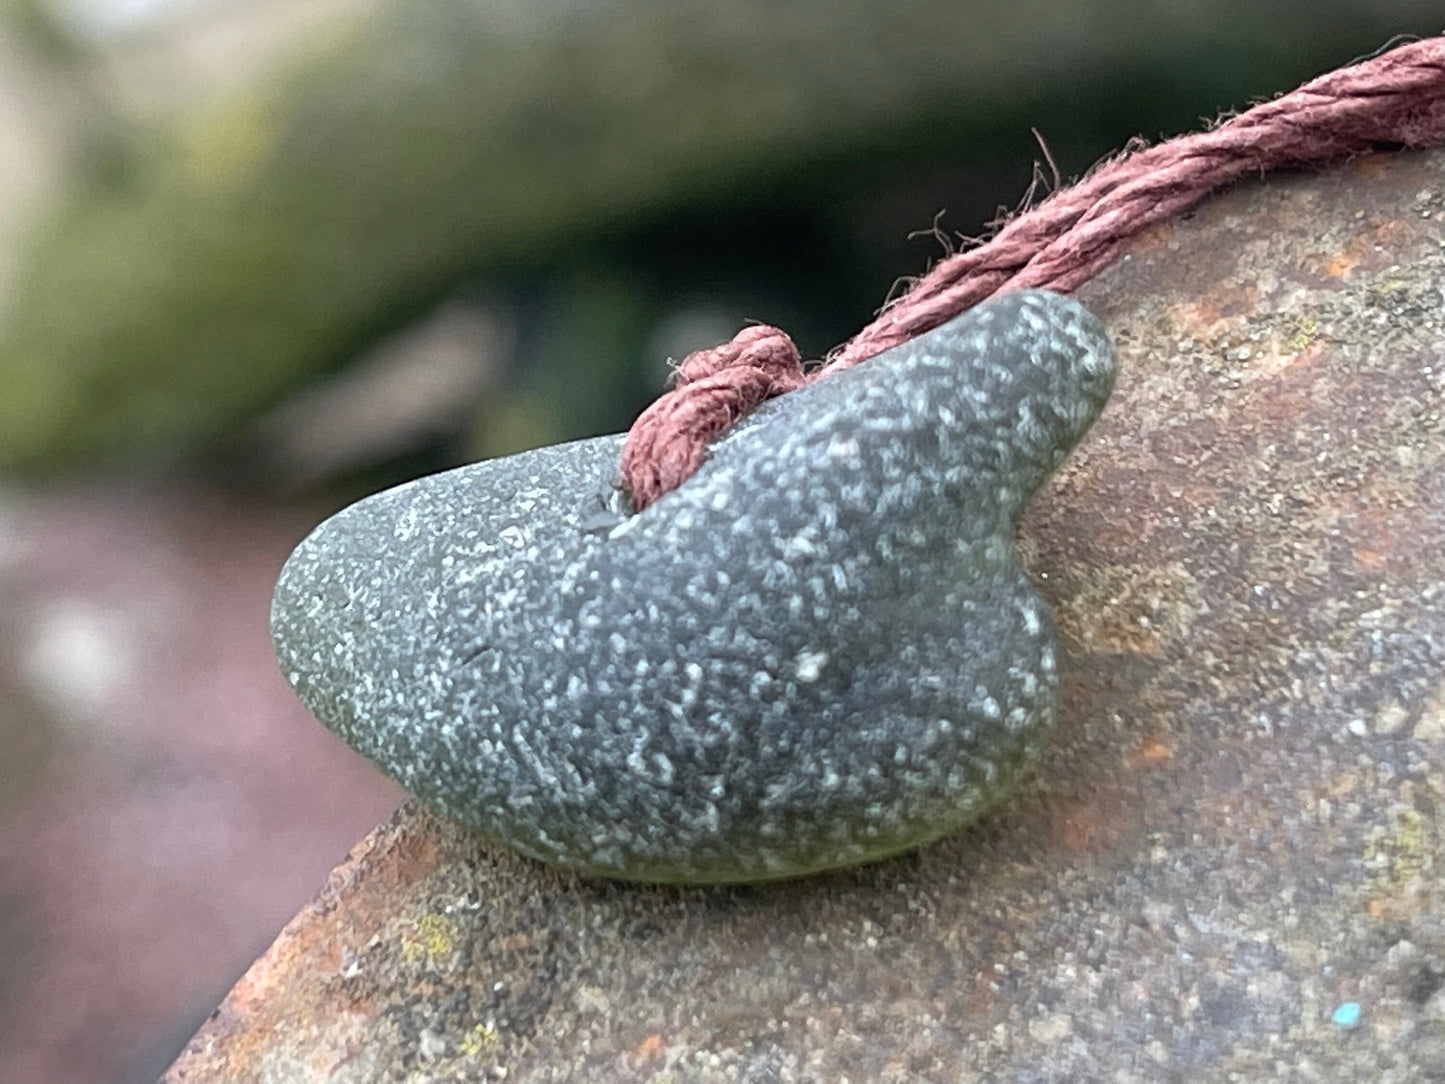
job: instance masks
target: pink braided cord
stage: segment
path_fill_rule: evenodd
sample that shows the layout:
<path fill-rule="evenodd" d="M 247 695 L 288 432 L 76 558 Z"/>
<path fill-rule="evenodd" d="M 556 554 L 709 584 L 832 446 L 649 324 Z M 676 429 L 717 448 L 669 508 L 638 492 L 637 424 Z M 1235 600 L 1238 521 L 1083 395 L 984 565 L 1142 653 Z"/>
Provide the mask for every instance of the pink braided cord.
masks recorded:
<path fill-rule="evenodd" d="M 989 241 L 941 261 L 859 333 L 832 352 L 826 365 L 805 376 L 797 348 L 783 331 L 762 325 L 745 328 L 730 343 L 689 355 L 678 369 L 676 386 L 643 411 L 627 435 L 621 459 L 623 483 L 639 511 L 687 479 L 703 462 L 708 444 L 762 402 L 882 352 L 942 324 L 996 293 L 1030 287 L 1070 293 L 1113 260 L 1129 237 L 1184 210 L 1218 188 L 1250 173 L 1260 174 L 1285 166 L 1321 165 L 1385 144 L 1418 147 L 1445 145 L 1445 37 L 1411 43 L 1312 80 L 1295 91 L 1257 105 L 1210 128 L 1105 161 L 1073 186 L 1058 190 L 1036 206 L 1011 219 Z"/>

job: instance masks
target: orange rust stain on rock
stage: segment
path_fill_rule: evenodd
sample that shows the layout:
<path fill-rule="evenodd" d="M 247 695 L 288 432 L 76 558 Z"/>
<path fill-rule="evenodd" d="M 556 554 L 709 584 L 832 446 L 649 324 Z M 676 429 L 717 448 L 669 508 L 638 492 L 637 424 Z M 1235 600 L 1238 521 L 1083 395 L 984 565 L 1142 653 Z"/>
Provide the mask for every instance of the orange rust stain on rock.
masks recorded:
<path fill-rule="evenodd" d="M 1394 152 L 1383 150 L 1364 154 L 1351 160 L 1349 168 L 1353 169 L 1360 177 L 1373 181 L 1382 181 L 1389 180 L 1397 165 Z"/>
<path fill-rule="evenodd" d="M 520 952 L 530 949 L 537 941 L 537 936 L 535 932 L 525 931 L 508 935 L 495 942 L 494 947 L 498 953 L 513 953 Z"/>
<path fill-rule="evenodd" d="M 1345 278 L 1358 265 L 1359 261 L 1356 257 L 1348 253 L 1341 253 L 1323 263 L 1323 271 L 1329 276 L 1335 278 Z"/>
<path fill-rule="evenodd" d="M 1225 332 L 1228 328 L 1231 317 L 1237 316 L 1237 299 L 1220 296 L 1204 296 L 1191 302 L 1173 304 L 1168 307 L 1168 319 L 1176 331 L 1193 335 L 1207 340 Z"/>
<path fill-rule="evenodd" d="M 1097 845 L 1102 835 L 1100 827 L 1088 810 L 1080 810 L 1059 819 L 1055 824 L 1055 834 L 1058 841 L 1071 851 L 1080 852 L 1091 850 Z"/>
<path fill-rule="evenodd" d="M 1360 788 L 1361 778 L 1356 772 L 1345 772 L 1340 774 L 1333 780 L 1328 794 L 1332 797 L 1337 798 L 1355 793 Z"/>
<path fill-rule="evenodd" d="M 1135 753 L 1124 760 L 1125 767 L 1132 771 L 1141 771 L 1172 760 L 1174 754 L 1172 748 L 1163 738 L 1157 736 L 1146 739 Z"/>
<path fill-rule="evenodd" d="M 1368 235 L 1370 240 L 1383 251 L 1381 258 L 1388 262 L 1393 260 L 1398 252 L 1405 248 L 1414 240 L 1416 229 L 1412 224 L 1393 218 L 1387 218 L 1379 221 L 1375 228 Z"/>
<path fill-rule="evenodd" d="M 965 996 L 964 1007 L 967 1014 L 980 1016 L 991 1009 L 999 998 L 993 982 L 992 971 L 975 972 L 970 992 Z"/>
<path fill-rule="evenodd" d="M 651 1033 L 626 1056 L 633 1069 L 650 1069 L 661 1065 L 665 1060 L 662 1033 Z"/>
<path fill-rule="evenodd" d="M 1218 323 L 1235 318 L 1252 316 L 1260 307 L 1259 290 L 1247 281 L 1226 280 L 1220 282 L 1206 294 L 1200 298 L 1199 305 L 1201 312 L 1211 312 Z"/>
<path fill-rule="evenodd" d="M 1177 222 L 1171 218 L 1150 226 L 1129 240 L 1130 252 L 1137 257 L 1144 254 L 1163 251 L 1174 241 L 1177 230 Z"/>
<path fill-rule="evenodd" d="M 1376 574 L 1389 569 L 1410 567 L 1418 557 L 1422 544 L 1417 525 L 1402 518 L 1387 508 L 1361 510 L 1350 518 L 1350 533 L 1355 541 L 1352 552 L 1357 569 Z"/>
<path fill-rule="evenodd" d="M 1318 386 L 1320 363 L 1330 361 L 1327 351 L 1318 344 L 1313 344 L 1292 355 L 1283 355 L 1271 366 L 1270 379 L 1258 385 L 1259 393 L 1250 407 L 1266 431 L 1292 425 L 1301 419 L 1321 413 L 1321 392 Z"/>
<path fill-rule="evenodd" d="M 401 836 L 390 848 L 367 863 L 358 871 L 365 879 L 403 886 L 412 885 L 435 870 L 440 863 L 440 854 L 435 832 L 429 831 Z"/>
<path fill-rule="evenodd" d="M 1392 265 L 1400 251 L 1409 247 L 1415 240 L 1416 229 L 1413 225 L 1394 219 L 1378 219 L 1367 223 L 1351 237 L 1345 249 L 1322 264 L 1322 269 L 1333 278 L 1344 278 L 1356 270 L 1379 271 Z"/>
<path fill-rule="evenodd" d="M 1379 548 L 1364 547 L 1356 549 L 1355 554 L 1356 562 L 1360 569 L 1374 571 L 1382 569 L 1389 565 L 1393 547 Z"/>
<path fill-rule="evenodd" d="M 1375 897 L 1369 900 L 1366 906 L 1366 912 L 1370 917 L 1386 922 L 1397 923 L 1416 918 L 1425 909 L 1426 901 L 1422 893 L 1410 893 L 1405 895 Z"/>
<path fill-rule="evenodd" d="M 378 829 L 352 849 L 346 860 L 332 872 L 322 893 L 287 924 L 270 947 L 243 976 L 193 1042 L 192 1051 L 176 1062 L 175 1074 L 185 1074 L 189 1057 L 199 1057 L 209 1071 L 220 1063 L 228 1079 L 255 1079 L 259 1068 L 277 1048 L 277 1034 L 290 1034 L 292 1047 L 299 1049 L 309 1042 L 296 1021 L 284 1012 L 285 1005 L 323 1003 L 325 981 L 341 972 L 343 947 L 363 943 L 383 929 L 392 916 L 394 897 L 435 870 L 442 860 L 434 831 L 398 832 L 396 826 L 404 817 Z M 318 1079 L 324 1079 L 344 1053 L 318 1040 L 313 1045 Z M 346 1003 L 344 1015 L 356 1019 L 360 1028 L 380 1011 L 373 1001 L 353 998 Z M 306 1030 L 314 1033 L 316 1020 L 308 1021 Z M 334 1021 L 325 1026 L 334 1034 Z"/>
<path fill-rule="evenodd" d="M 1352 771 L 1339 773 L 1329 780 L 1300 792 L 1300 802 L 1311 806 L 1321 798 L 1336 800 L 1352 795 L 1359 789 L 1361 781 L 1357 773 Z"/>
<path fill-rule="evenodd" d="M 1090 802 L 1071 802 L 1056 810 L 1050 823 L 1054 840 L 1069 851 L 1077 853 L 1099 852 L 1107 850 L 1117 843 L 1124 833 L 1124 827 L 1119 816 L 1120 810 L 1116 803 L 1106 800 Z"/>
<path fill-rule="evenodd" d="M 1291 354 L 1286 353 L 1282 364 L 1274 370 L 1274 375 L 1280 379 L 1287 379 L 1299 376 L 1313 369 L 1323 360 L 1327 360 L 1329 355 L 1320 342 L 1314 342 Z"/>

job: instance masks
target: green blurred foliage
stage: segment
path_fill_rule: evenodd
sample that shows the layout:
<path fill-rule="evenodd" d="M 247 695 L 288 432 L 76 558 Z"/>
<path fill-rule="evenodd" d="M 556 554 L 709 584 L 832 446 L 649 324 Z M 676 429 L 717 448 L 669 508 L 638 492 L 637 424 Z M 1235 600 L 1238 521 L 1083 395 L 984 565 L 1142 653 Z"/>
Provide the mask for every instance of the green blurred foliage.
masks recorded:
<path fill-rule="evenodd" d="M 883 9 L 860 0 L 791 5 L 745 0 L 734 4 L 621 2 L 514 13 L 506 19 L 474 0 L 398 1 L 300 48 L 279 77 L 183 111 L 173 123 L 126 135 L 124 152 L 80 172 L 31 235 L 0 335 L 0 471 L 183 457 L 346 358 L 468 276 L 534 274 L 540 266 L 573 266 L 570 249 L 600 250 L 611 234 L 689 211 L 783 194 L 818 226 L 869 235 L 844 218 L 873 212 L 869 184 L 945 162 L 1000 160 L 987 141 L 1008 125 L 1014 163 L 1029 152 L 1020 137 L 1041 118 L 1105 133 L 1082 163 L 1150 122 L 1192 127 L 1197 116 L 1288 85 L 1383 41 L 1389 10 L 1414 9 L 1404 0 L 1372 13 L 1342 0 L 1308 6 L 1219 3 L 1207 14 L 1166 11 L 1143 0 L 972 5 L 917 0 Z M 539 441 L 590 430 L 597 417 L 545 402 L 552 373 L 564 373 L 579 400 L 631 402 L 640 397 L 635 368 L 656 296 L 621 285 L 630 272 L 594 263 L 568 301 L 558 301 L 547 336 L 510 394 Z M 479 438 L 488 450 L 526 443 L 501 402 L 481 425 L 514 432 Z M 1098 120 L 1116 86 L 1135 87 L 1118 128 Z M 923 196 L 911 228 L 958 197 L 958 185 Z M 15 0 L 48 41 L 42 0 Z M 851 329 L 867 318 L 851 294 L 839 306 Z M 849 271 L 827 267 L 818 281 L 848 284 Z M 1299 38 L 1289 50 L 1269 38 L 1286 28 Z M 1025 177 L 987 199 L 1011 201 Z"/>

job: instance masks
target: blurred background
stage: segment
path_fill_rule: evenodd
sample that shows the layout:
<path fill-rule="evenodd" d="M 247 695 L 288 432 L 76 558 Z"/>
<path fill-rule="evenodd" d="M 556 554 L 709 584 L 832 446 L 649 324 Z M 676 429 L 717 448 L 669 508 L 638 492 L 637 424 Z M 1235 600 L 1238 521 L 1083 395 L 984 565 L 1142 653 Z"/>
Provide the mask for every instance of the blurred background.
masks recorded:
<path fill-rule="evenodd" d="M 798 0 L 0 0 L 0 1081 L 153 1081 L 234 980 L 400 794 L 305 716 L 273 667 L 266 625 L 271 583 L 290 548 L 323 516 L 363 492 L 461 462 L 623 428 L 665 383 L 668 359 L 722 340 L 752 318 L 784 326 L 813 358 L 861 327 L 900 283 L 1055 179 L 1032 127 L 1066 179 L 1140 134 L 1150 140 L 1185 131 L 1409 35 L 1445 30 L 1438 0 L 901 0 Z"/>

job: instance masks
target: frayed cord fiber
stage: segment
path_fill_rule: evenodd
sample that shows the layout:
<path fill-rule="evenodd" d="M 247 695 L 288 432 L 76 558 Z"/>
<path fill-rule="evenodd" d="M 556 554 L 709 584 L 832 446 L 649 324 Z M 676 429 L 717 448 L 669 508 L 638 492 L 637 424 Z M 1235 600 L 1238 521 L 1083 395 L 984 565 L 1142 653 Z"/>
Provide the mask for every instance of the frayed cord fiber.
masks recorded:
<path fill-rule="evenodd" d="M 1412 42 L 1314 79 L 1298 89 L 1223 120 L 1211 128 L 1106 160 L 1074 185 L 1058 190 L 1034 207 L 1012 218 L 987 242 L 942 260 L 857 335 L 831 352 L 825 365 L 805 375 L 798 349 L 784 331 L 764 325 L 749 326 L 724 345 L 690 354 L 678 368 L 675 386 L 642 412 L 628 433 L 621 458 L 622 480 L 635 510 L 641 510 L 689 478 L 703 462 L 709 444 L 764 401 L 876 355 L 936 327 L 997 293 L 1029 287 L 1070 293 L 1115 259 L 1127 238 L 1194 205 L 1207 194 L 1239 178 L 1289 166 L 1323 165 L 1382 145 L 1415 148 L 1445 145 L 1445 36 Z"/>

